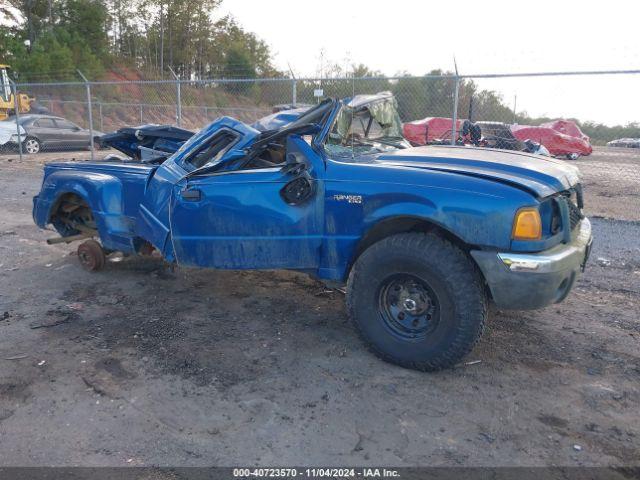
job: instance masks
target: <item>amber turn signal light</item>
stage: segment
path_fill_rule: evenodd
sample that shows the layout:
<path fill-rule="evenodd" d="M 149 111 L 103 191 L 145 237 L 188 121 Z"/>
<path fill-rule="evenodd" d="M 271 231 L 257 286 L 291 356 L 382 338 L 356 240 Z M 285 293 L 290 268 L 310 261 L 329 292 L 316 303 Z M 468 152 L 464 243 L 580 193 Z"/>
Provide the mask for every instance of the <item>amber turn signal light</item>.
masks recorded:
<path fill-rule="evenodd" d="M 516 214 L 514 221 L 512 232 L 512 238 L 515 240 L 539 240 L 542 236 L 542 227 L 540 215 L 537 209 L 533 208 L 525 208 L 519 210 Z"/>

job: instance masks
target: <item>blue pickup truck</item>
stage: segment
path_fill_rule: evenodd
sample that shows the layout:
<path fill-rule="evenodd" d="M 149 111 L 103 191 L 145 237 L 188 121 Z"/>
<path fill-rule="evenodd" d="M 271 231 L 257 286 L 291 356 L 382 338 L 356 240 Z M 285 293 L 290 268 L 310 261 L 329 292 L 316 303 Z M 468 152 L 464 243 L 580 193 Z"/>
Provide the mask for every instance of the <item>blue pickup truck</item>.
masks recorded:
<path fill-rule="evenodd" d="M 403 140 L 394 98 L 382 96 L 360 104 L 328 99 L 276 128 L 260 131 L 235 119 L 223 116 L 188 139 L 176 152 L 144 162 L 137 160 L 54 163 L 46 165 L 41 192 L 34 199 L 33 219 L 42 229 L 51 223 L 61 236 L 50 242 L 85 240 L 78 248 L 79 260 L 87 270 L 100 270 L 109 251 L 146 255 L 157 249 L 167 261 L 181 265 L 223 269 L 291 269 L 334 284 L 346 284 L 348 312 L 362 338 L 378 356 L 402 366 L 430 372 L 455 365 L 481 337 L 490 301 L 504 309 L 535 309 L 564 300 L 586 264 L 592 239 L 590 221 L 582 215 L 583 197 L 577 169 L 563 161 L 524 153 L 481 148 L 434 146 L 412 148 Z"/>

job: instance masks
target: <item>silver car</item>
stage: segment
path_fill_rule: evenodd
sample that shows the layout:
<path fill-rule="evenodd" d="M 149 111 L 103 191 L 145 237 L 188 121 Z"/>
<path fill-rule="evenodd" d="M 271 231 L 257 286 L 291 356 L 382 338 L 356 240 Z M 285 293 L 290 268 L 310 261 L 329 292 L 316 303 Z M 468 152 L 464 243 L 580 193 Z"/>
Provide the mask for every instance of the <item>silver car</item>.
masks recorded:
<path fill-rule="evenodd" d="M 27 115 L 21 115 L 18 121 L 25 133 L 25 137 L 23 140 L 23 151 L 32 154 L 37 153 L 45 149 L 49 150 L 58 149 L 84 149 L 90 147 L 90 131 L 79 126 L 70 121 L 60 117 L 48 115 L 25 114 Z M 94 138 L 102 135 L 102 133 L 94 130 L 93 133 Z M 14 118 L 4 121 L 15 124 L 15 116 Z"/>

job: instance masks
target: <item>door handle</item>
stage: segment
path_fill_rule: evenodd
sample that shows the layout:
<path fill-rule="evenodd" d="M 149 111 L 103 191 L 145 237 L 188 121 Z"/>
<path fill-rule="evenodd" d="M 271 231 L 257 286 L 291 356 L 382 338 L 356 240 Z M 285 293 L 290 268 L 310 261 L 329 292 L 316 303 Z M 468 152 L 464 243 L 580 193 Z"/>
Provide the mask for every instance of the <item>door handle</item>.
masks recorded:
<path fill-rule="evenodd" d="M 197 189 L 185 189 L 180 192 L 181 197 L 183 200 L 190 201 L 197 201 L 201 200 L 201 191 Z"/>

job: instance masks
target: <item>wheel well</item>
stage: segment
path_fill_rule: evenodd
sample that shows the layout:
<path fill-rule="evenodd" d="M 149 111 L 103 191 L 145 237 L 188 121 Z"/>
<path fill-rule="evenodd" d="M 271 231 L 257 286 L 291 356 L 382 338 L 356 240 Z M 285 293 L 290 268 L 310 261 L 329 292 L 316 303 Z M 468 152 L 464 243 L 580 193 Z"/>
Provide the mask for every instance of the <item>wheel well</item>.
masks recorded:
<path fill-rule="evenodd" d="M 424 233 L 433 232 L 452 243 L 462 250 L 467 255 L 472 258 L 469 254 L 471 246 L 449 231 L 435 223 L 420 217 L 404 216 L 400 216 L 383 220 L 374 225 L 363 237 L 360 241 L 347 271 L 347 275 L 358 258 L 366 249 L 375 243 L 389 236 L 401 233 L 417 232 Z"/>
<path fill-rule="evenodd" d="M 91 208 L 84 198 L 75 193 L 64 193 L 58 197 L 51 211 L 49 222 L 54 226 L 61 236 L 68 236 L 86 232 L 88 228 L 95 231 L 97 228 Z"/>
<path fill-rule="evenodd" d="M 470 262 L 474 265 L 478 274 L 482 280 L 489 298 L 491 298 L 491 293 L 483 274 L 470 252 L 473 246 L 465 242 L 454 234 L 446 229 L 435 223 L 420 217 L 402 216 L 383 220 L 374 225 L 364 236 L 360 241 L 346 272 L 346 277 L 348 277 L 351 269 L 361 254 L 368 248 L 375 243 L 389 236 L 401 233 L 408 233 L 412 232 L 425 233 L 434 233 L 458 247 L 468 258 Z"/>

